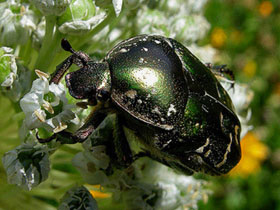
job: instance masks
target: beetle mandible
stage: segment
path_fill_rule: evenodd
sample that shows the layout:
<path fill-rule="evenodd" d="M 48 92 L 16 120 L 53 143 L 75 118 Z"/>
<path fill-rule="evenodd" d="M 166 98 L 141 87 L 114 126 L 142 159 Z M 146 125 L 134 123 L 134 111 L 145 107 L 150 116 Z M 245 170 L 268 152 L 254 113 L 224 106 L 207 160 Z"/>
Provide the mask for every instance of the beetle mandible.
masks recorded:
<path fill-rule="evenodd" d="M 239 161 L 241 157 L 240 140 L 240 123 L 236 115 L 230 98 L 209 68 L 201 62 L 186 48 L 181 44 L 173 39 L 154 35 L 140 35 L 121 42 L 108 52 L 105 58 L 100 62 L 95 62 L 85 53 L 78 51 L 74 51 L 68 41 L 62 40 L 62 48 L 72 53 L 65 61 L 60 64 L 52 75 L 50 82 L 59 83 L 63 76 L 73 63 L 80 67 L 79 70 L 69 73 L 64 77 L 71 96 L 77 99 L 87 99 L 87 105 L 98 106 L 84 125 L 73 134 L 66 131 L 62 131 L 48 139 L 38 139 L 43 143 L 55 138 L 62 142 L 70 143 L 83 142 L 108 116 L 113 117 L 115 122 L 114 127 L 116 134 L 111 142 L 112 152 L 116 158 L 116 164 L 120 167 L 126 167 L 130 165 L 137 155 L 133 155 L 127 138 L 124 132 L 124 127 L 129 129 L 138 136 L 143 149 L 140 156 L 147 156 L 185 174 L 191 174 L 195 172 L 202 172 L 213 175 L 225 174 L 233 168 Z"/>

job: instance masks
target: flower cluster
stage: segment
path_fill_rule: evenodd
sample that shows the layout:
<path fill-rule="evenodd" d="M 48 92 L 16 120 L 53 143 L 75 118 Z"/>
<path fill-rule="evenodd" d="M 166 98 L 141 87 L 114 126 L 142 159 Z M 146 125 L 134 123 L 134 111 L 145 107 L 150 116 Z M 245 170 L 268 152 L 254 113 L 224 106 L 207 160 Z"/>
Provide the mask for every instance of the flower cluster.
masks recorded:
<path fill-rule="evenodd" d="M 94 185 L 98 184 L 108 191 L 106 192 L 111 192 L 116 202 L 123 202 L 127 209 L 176 209 L 186 207 L 197 209 L 197 202 L 200 200 L 206 200 L 210 192 L 205 188 L 206 182 L 201 180 L 197 180 L 190 176 L 182 175 L 163 165 L 147 158 L 142 158 L 134 162 L 130 167 L 125 170 L 121 170 L 113 168 L 113 174 L 110 172 L 113 166 L 109 156 L 106 153 L 106 145 L 101 145 L 95 146 L 96 142 L 107 142 L 112 140 L 107 137 L 111 135 L 108 132 L 108 126 L 113 124 L 114 117 L 110 114 L 87 140 L 83 143 L 84 151 L 76 155 L 73 160 L 73 162 L 88 184 Z M 130 141 L 137 146 L 137 140 L 131 138 Z"/>
<path fill-rule="evenodd" d="M 25 189 L 30 190 L 47 179 L 50 168 L 50 162 L 49 158 L 59 147 L 59 143 L 54 146 L 50 143 L 43 145 L 39 144 L 36 138 L 36 133 L 42 138 L 47 138 L 62 131 L 72 132 L 82 125 L 84 118 L 90 111 L 84 111 L 72 104 L 73 100 L 67 92 L 63 80 L 60 84 L 49 83 L 49 73 L 53 72 L 56 66 L 61 63 L 67 54 L 61 51 L 59 43 L 63 37 L 67 38 L 76 49 L 83 50 L 90 54 L 94 59 L 103 57 L 109 49 L 119 41 L 140 34 L 156 34 L 174 38 L 185 45 L 204 62 L 213 62 L 215 51 L 209 46 L 200 47 L 196 43 L 205 36 L 210 27 L 202 12 L 207 0 L 165 0 L 161 1 L 129 0 L 71 0 L 48 0 L 44 1 L 32 0 L 28 2 L 23 0 L 8 0 L 0 4 L 0 76 L 1 92 L 12 100 L 16 113 L 24 117 L 19 122 L 20 127 L 19 134 L 22 144 L 4 155 L 3 164 L 8 176 L 8 181 Z M 122 203 L 129 209 L 171 209 L 196 208 L 199 200 L 206 200 L 209 193 L 205 188 L 206 182 L 195 178 L 177 174 L 169 168 L 150 159 L 144 158 L 138 160 L 125 170 L 121 170 L 114 166 L 113 160 L 107 153 L 108 142 L 112 141 L 110 134 L 112 129 L 113 119 L 108 115 L 102 123 L 83 144 L 84 150 L 76 149 L 73 165 L 80 171 L 81 175 L 88 184 L 100 184 L 107 192 L 111 192 L 115 201 Z M 97 204 L 85 187 L 78 187 L 70 190 L 65 196 L 59 208 L 86 208 L 97 209 Z M 236 86 L 233 99 L 236 103 L 237 111 L 247 109 L 248 100 L 242 101 L 250 94 Z M 249 113 L 244 121 L 244 125 L 250 117 Z M 70 179 L 69 185 L 73 184 Z M 240 91 L 245 94 L 240 95 Z"/>

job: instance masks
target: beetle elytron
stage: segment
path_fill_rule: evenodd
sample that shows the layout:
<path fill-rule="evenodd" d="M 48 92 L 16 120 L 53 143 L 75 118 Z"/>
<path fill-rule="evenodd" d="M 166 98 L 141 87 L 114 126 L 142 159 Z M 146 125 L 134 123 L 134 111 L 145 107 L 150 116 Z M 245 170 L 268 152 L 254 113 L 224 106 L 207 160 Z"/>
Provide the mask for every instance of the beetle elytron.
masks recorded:
<path fill-rule="evenodd" d="M 87 99 L 87 104 L 99 107 L 81 128 L 73 134 L 64 131 L 47 139 L 39 139 L 42 143 L 55 138 L 66 139 L 70 142 L 83 142 L 100 124 L 108 115 L 114 115 L 116 122 L 114 140 L 111 141 L 114 148 L 113 152 L 120 167 L 126 167 L 131 164 L 134 158 L 123 130 L 123 125 L 133 131 L 139 138 L 141 144 L 144 148 L 142 154 L 180 171 L 187 175 L 196 172 L 202 172 L 213 175 L 225 174 L 239 162 L 241 156 L 240 143 L 240 123 L 234 111 L 230 97 L 222 87 L 209 68 L 202 63 L 187 49 L 183 45 L 172 39 L 153 35 L 140 35 L 123 41 L 113 48 L 101 62 L 94 62 L 84 52 L 75 52 L 66 40 L 61 41 L 63 49 L 72 53 L 63 63 L 58 66 L 56 71 L 52 76 L 50 82 L 58 83 L 68 69 L 73 63 L 81 68 L 77 71 L 69 73 L 65 76 L 66 84 L 71 95 L 77 99 Z"/>

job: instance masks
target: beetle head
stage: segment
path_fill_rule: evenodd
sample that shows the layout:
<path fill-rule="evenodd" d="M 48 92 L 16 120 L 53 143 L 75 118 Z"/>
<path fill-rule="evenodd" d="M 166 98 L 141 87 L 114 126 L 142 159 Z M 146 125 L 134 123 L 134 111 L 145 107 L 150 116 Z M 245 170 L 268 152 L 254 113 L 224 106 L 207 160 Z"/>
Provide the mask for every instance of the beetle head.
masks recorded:
<path fill-rule="evenodd" d="M 101 99 L 106 96 L 107 97 L 109 90 L 110 92 L 111 82 L 109 68 L 107 63 L 100 63 L 88 62 L 84 67 L 76 71 L 68 73 L 65 78 L 67 87 L 68 87 L 71 96 L 77 99 L 88 99 L 90 100 Z"/>

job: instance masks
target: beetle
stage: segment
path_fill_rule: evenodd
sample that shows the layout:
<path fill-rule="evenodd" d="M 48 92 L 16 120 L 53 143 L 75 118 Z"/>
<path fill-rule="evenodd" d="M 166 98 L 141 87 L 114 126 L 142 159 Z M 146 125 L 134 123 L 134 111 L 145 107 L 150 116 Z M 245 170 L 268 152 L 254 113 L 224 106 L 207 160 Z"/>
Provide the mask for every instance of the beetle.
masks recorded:
<path fill-rule="evenodd" d="M 110 151 L 113 155 L 116 163 L 119 167 L 127 167 L 133 162 L 137 154 L 133 156 L 124 128 L 131 130 L 138 138 L 143 150 L 137 157 L 147 156 L 183 173 L 189 175 L 195 172 L 201 172 L 212 175 L 218 175 L 227 173 L 238 163 L 241 157 L 240 138 L 241 126 L 229 96 L 218 81 L 212 71 L 197 58 L 185 47 L 174 39 L 153 35 L 140 35 L 121 42 L 108 52 L 105 58 L 99 62 L 95 62 L 85 53 L 73 49 L 67 40 L 63 39 L 61 44 L 63 49 L 72 53 L 65 61 L 60 64 L 52 75 L 50 82 L 58 84 L 65 73 L 74 62 L 81 69 L 66 74 L 65 79 L 70 95 L 77 99 L 87 99 L 86 105 L 97 107 L 83 126 L 74 133 L 63 131 L 47 139 L 38 139 L 42 142 L 47 142 L 55 138 L 61 142 L 72 143 L 85 141 L 100 124 L 109 117 L 114 119 L 114 133 Z"/>

